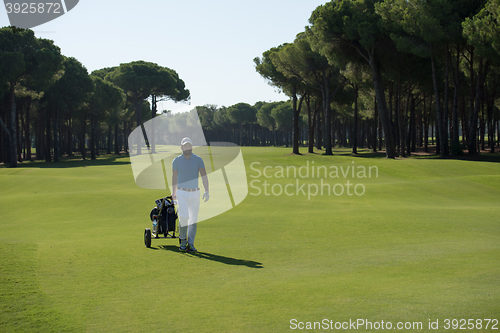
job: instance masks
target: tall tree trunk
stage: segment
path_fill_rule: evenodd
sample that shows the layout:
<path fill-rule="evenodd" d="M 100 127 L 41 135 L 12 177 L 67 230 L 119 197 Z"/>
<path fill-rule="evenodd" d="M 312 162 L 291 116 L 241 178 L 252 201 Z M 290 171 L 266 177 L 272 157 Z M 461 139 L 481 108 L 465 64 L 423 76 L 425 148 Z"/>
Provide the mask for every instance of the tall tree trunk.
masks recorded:
<path fill-rule="evenodd" d="M 114 140 L 114 146 L 115 154 L 118 155 L 120 154 L 119 143 L 119 127 L 118 122 L 115 123 Z"/>
<path fill-rule="evenodd" d="M 20 131 L 18 148 L 19 156 L 18 161 L 21 161 L 26 160 L 26 148 L 25 117 L 21 108 L 21 111 L 17 113 L 20 118 Z M 19 120 L 18 123 L 19 125 Z"/>
<path fill-rule="evenodd" d="M 407 156 L 411 156 L 411 142 L 412 130 L 413 122 L 412 105 L 413 97 L 411 94 L 409 97 L 409 101 L 407 101 L 407 111 L 406 115 L 408 115 L 408 129 L 406 133 L 406 150 Z"/>
<path fill-rule="evenodd" d="M 140 128 L 142 127 L 142 107 L 141 109 L 142 104 L 142 100 L 136 100 L 135 102 L 136 116 L 137 127 Z M 141 141 L 140 136 L 142 132 L 141 131 L 137 131 L 136 143 L 137 147 L 137 155 L 139 155 L 142 153 L 141 150 Z"/>
<path fill-rule="evenodd" d="M 354 94 L 355 92 L 354 99 L 354 112 L 353 121 L 352 140 L 352 154 L 357 154 L 358 140 L 358 96 L 359 88 L 357 84 L 356 84 L 352 87 L 354 87 Z"/>
<path fill-rule="evenodd" d="M 374 50 L 371 52 L 369 52 L 369 63 L 372 73 L 372 78 L 375 90 L 378 107 L 383 127 L 385 140 L 386 150 L 386 158 L 395 158 L 395 148 L 392 127 L 390 119 L 388 112 L 385 96 L 382 77 L 380 69 L 380 64 L 376 58 Z"/>
<path fill-rule="evenodd" d="M 17 161 L 20 162 L 22 161 L 22 155 L 21 157 L 22 151 L 22 141 L 23 143 L 22 136 L 22 131 L 23 133 L 22 125 L 20 128 L 20 122 L 22 121 L 22 117 L 21 112 L 23 111 L 17 112 L 16 110 L 16 130 L 17 136 L 16 140 L 17 144 Z M 19 107 L 20 110 L 22 110 L 22 107 Z"/>
<path fill-rule="evenodd" d="M 90 146 L 91 160 L 95 160 L 96 159 L 96 155 L 95 148 L 96 150 L 95 133 L 95 116 L 93 111 L 90 118 L 90 129 L 91 133 L 90 134 Z"/>
<path fill-rule="evenodd" d="M 156 136 L 154 125 L 155 122 L 153 121 L 150 122 L 151 126 L 151 136 L 150 140 L 151 140 L 150 144 L 151 148 L 151 153 L 156 153 L 155 149 L 156 145 Z M 156 95 L 152 95 L 152 115 L 151 119 L 152 119 L 156 117 L 157 107 L 157 99 Z"/>
<path fill-rule="evenodd" d="M 395 136 L 394 134 L 396 145 L 396 156 L 400 156 L 402 155 L 401 150 L 401 143 L 400 139 L 401 127 L 401 120 L 400 122 L 401 113 L 401 68 L 398 73 L 398 80 L 396 90 L 395 105 L 394 110 Z"/>
<path fill-rule="evenodd" d="M 500 145 L 500 120 L 496 120 L 496 125 L 497 141 L 497 145 Z"/>
<path fill-rule="evenodd" d="M 25 135 L 26 155 L 26 159 L 30 161 L 32 160 L 31 143 L 30 121 L 30 117 L 31 101 L 28 104 L 26 112 L 25 127 Z"/>
<path fill-rule="evenodd" d="M 66 124 L 66 136 L 67 134 L 66 143 L 66 147 L 67 153 L 69 156 L 73 156 L 73 142 L 72 127 L 72 123 L 71 116 L 70 116 L 67 121 Z"/>
<path fill-rule="evenodd" d="M 87 123 L 86 115 L 85 115 L 82 122 L 82 130 L 80 142 L 79 147 L 80 145 L 80 150 L 82 157 L 83 160 L 87 159 L 86 158 L 86 121 Z"/>
<path fill-rule="evenodd" d="M 58 123 L 58 108 L 56 105 L 53 110 L 53 129 L 54 141 L 54 162 L 59 162 L 59 142 Z"/>
<path fill-rule="evenodd" d="M 112 138 L 112 125 L 110 124 L 108 124 L 108 130 L 107 147 L 107 154 L 111 154 Z"/>
<path fill-rule="evenodd" d="M 1 118 L 0 119 L 0 124 L 4 131 L 5 131 L 7 138 L 7 140 L 9 144 L 9 150 L 11 149 L 12 142 L 11 133 L 10 131 L 5 124 Z M 8 160 L 10 164 L 11 161 L 10 160 L 10 150 L 9 152 L 9 156 L 6 159 L 7 162 Z M 3 157 L 2 158 L 3 160 Z"/>
<path fill-rule="evenodd" d="M 49 110 L 50 109 L 45 109 L 46 119 L 46 134 L 45 132 L 46 137 L 45 156 L 45 161 L 47 162 L 51 162 L 51 144 L 52 146 L 51 139 L 51 116 Z"/>
<path fill-rule="evenodd" d="M 493 112 L 492 108 L 488 108 L 488 146 L 489 144 L 490 153 L 494 153 L 495 150 L 494 145 L 494 137 L 495 131 L 493 117 Z"/>
<path fill-rule="evenodd" d="M 289 145 L 289 128 L 284 126 L 282 130 L 282 136 L 284 137 L 285 141 L 285 147 L 288 147 Z"/>
<path fill-rule="evenodd" d="M 311 109 L 310 100 L 310 94 L 306 94 L 306 104 L 308 115 L 308 153 L 313 153 L 314 151 L 314 129 L 313 122 L 314 124 L 313 117 L 313 113 Z"/>
<path fill-rule="evenodd" d="M 322 115 L 323 113 L 318 111 L 316 117 L 317 115 L 316 126 L 316 137 L 317 135 L 316 142 L 316 148 L 317 150 L 321 150 L 323 145 L 322 140 L 323 129 L 322 120 Z M 324 104 L 321 104 L 321 108 L 322 106 Z"/>
<path fill-rule="evenodd" d="M 102 134 L 97 120 L 95 120 L 95 140 L 96 146 L 95 150 L 96 152 L 96 156 L 100 156 L 101 145 L 104 140 L 104 138 L 103 134 Z"/>
<path fill-rule="evenodd" d="M 487 95 L 486 101 L 487 107 L 487 113 L 488 135 L 488 145 L 491 153 L 494 153 L 495 149 L 495 119 L 493 111 L 494 105 L 498 90 L 499 84 L 500 75 L 497 75 L 494 81 L 491 91 L 487 89 L 485 90 Z"/>
<path fill-rule="evenodd" d="M 467 120 L 466 111 L 466 105 L 465 96 L 462 95 L 462 97 L 460 105 L 460 111 L 462 135 L 462 144 L 468 147 L 469 124 Z"/>
<path fill-rule="evenodd" d="M 382 150 L 383 136 L 383 129 L 382 122 L 380 116 L 378 118 L 377 128 L 378 132 L 378 150 Z M 392 121 L 391 119 L 391 123 L 392 125 Z M 394 134 L 392 134 L 393 136 L 394 138 Z M 391 116 L 390 118 L 392 118 Z"/>
<path fill-rule="evenodd" d="M 463 121 L 466 125 L 466 140 L 468 149 L 469 149 L 471 140 L 470 135 L 471 131 L 470 126 L 470 121 L 472 116 L 474 112 L 474 108 L 475 86 L 474 59 L 474 48 L 472 45 L 469 52 L 469 64 L 470 82 L 469 105 L 469 122 L 465 118 L 467 117 L 464 112 L 464 117 Z M 468 154 L 475 154 L 475 147 L 472 153 L 470 150 Z M 474 144 L 475 146 L 475 138 L 474 140 Z"/>
<path fill-rule="evenodd" d="M 300 109 L 298 109 L 297 104 L 297 89 L 295 85 L 294 84 L 292 92 L 293 106 L 293 136 L 292 141 L 293 149 L 292 147 L 293 154 L 299 154 L 299 115 Z M 303 96 L 302 98 L 301 96 L 301 102 L 302 100 Z"/>
<path fill-rule="evenodd" d="M 481 58 L 479 65 L 479 71 L 478 69 L 476 92 L 475 97 L 475 101 L 473 110 L 471 110 L 469 130 L 469 140 L 468 144 L 469 154 L 473 155 L 477 153 L 477 146 L 476 148 L 477 140 L 476 142 L 478 118 L 480 106 L 482 85 L 489 65 L 488 61 L 486 62 L 486 66 L 484 66 L 484 60 Z"/>
<path fill-rule="evenodd" d="M 243 141 L 243 132 L 244 126 L 243 128 L 243 124 L 241 121 L 240 125 L 239 136 L 239 145 L 241 148 Z"/>
<path fill-rule="evenodd" d="M 373 121 L 372 144 L 372 152 L 375 153 L 376 153 L 377 149 L 377 127 L 379 110 L 376 96 L 374 100 L 374 117 Z"/>
<path fill-rule="evenodd" d="M 480 150 L 484 151 L 485 149 L 485 134 L 486 130 L 485 125 L 485 107 L 484 96 L 483 97 L 481 100 L 481 110 L 480 129 Z M 483 94 L 481 95 L 485 95 L 484 94 L 484 90 L 486 90 L 487 89 L 483 89 Z"/>
<path fill-rule="evenodd" d="M 61 120 L 61 115 L 59 114 L 58 126 L 59 140 L 59 157 L 63 157 L 62 156 L 65 152 L 65 148 L 64 150 L 65 144 L 65 132 L 63 129 L 64 123 L 65 122 Z"/>
<path fill-rule="evenodd" d="M 433 106 L 429 105 L 429 113 L 427 112 L 426 103 L 426 97 L 424 97 L 423 103 L 423 138 L 424 152 L 428 152 L 428 143 L 429 129 L 429 125 L 430 111 L 432 107 Z"/>
<path fill-rule="evenodd" d="M 15 91 L 15 82 L 10 82 L 10 160 L 9 167 L 13 168 L 17 166 L 17 141 L 16 120 L 16 114 Z"/>
<path fill-rule="evenodd" d="M 43 126 L 44 121 L 43 116 L 43 112 L 40 108 L 38 111 L 38 117 L 36 125 L 36 160 L 40 160 L 44 159 L 44 154 L 43 152 L 45 151 L 44 147 Z"/>
<path fill-rule="evenodd" d="M 409 110 L 409 104 L 411 96 L 411 89 L 409 86 L 408 91 L 408 95 L 406 101 L 406 105 L 404 109 L 404 116 L 402 113 L 400 116 L 400 145 L 401 155 L 402 157 L 406 157 L 407 153 L 406 148 L 407 143 L 405 143 L 407 136 L 408 131 L 407 130 L 407 121 Z"/>
<path fill-rule="evenodd" d="M 325 150 L 325 155 L 333 155 L 332 149 L 331 128 L 331 114 L 330 95 L 330 91 L 329 78 L 324 71 L 323 74 L 323 83 L 324 85 L 322 90 L 324 111 L 323 134 Z"/>
<path fill-rule="evenodd" d="M 124 130 L 123 131 L 123 137 L 124 149 L 125 153 L 129 153 L 130 148 L 129 147 L 127 138 L 128 130 L 127 122 L 125 121 L 124 120 L 123 126 Z"/>
<path fill-rule="evenodd" d="M 4 163 L 9 161 L 8 160 L 6 154 L 5 154 L 7 150 L 5 146 L 6 142 L 5 141 L 5 137 L 7 136 L 6 127 L 1 117 L 0 118 L 0 163 Z M 5 134 L 4 136 L 4 132 L 6 132 Z"/>
<path fill-rule="evenodd" d="M 417 147 L 422 148 L 423 146 L 423 117 L 422 108 L 415 109 L 416 113 L 416 121 L 417 119 L 416 126 L 416 140 L 415 142 Z M 422 98 L 421 102 L 425 101 L 425 94 Z"/>
<path fill-rule="evenodd" d="M 434 145 L 434 126 L 433 119 L 431 117 L 431 110 L 429 110 L 429 123 L 430 127 L 429 125 L 431 132 L 431 145 Z M 430 104 L 431 106 L 432 104 L 432 100 Z"/>
<path fill-rule="evenodd" d="M 452 139 L 451 141 L 456 150 L 460 145 L 459 138 L 459 129 L 458 108 L 459 86 L 459 74 L 460 76 L 459 67 L 460 63 L 459 62 L 460 49 L 457 43 L 457 49 L 456 66 L 454 69 L 452 65 L 452 71 L 453 75 L 452 75 L 454 87 L 453 105 L 452 124 L 453 131 L 452 134 Z"/>
<path fill-rule="evenodd" d="M 302 109 L 303 103 L 305 96 L 306 93 L 304 92 L 300 98 L 298 102 L 297 111 L 296 113 L 297 123 L 296 125 L 294 124 L 295 129 L 298 134 L 297 134 L 299 142 L 297 142 L 297 146 L 300 146 L 300 142 L 304 143 L 302 142 L 305 141 L 301 139 L 301 132 L 302 132 L 299 127 L 300 113 Z M 298 154 L 300 154 L 299 151 Z"/>
<path fill-rule="evenodd" d="M 410 112 L 410 116 L 409 135 L 410 141 L 408 145 L 409 152 L 409 156 L 411 153 L 416 151 L 416 131 L 417 133 L 416 126 L 416 112 L 415 99 L 412 95 L 411 101 Z"/>
<path fill-rule="evenodd" d="M 442 111 L 440 101 L 438 86 L 437 78 L 437 74 L 434 55 L 431 55 L 431 61 L 433 81 L 436 107 L 437 131 L 439 140 L 439 149 L 441 157 L 446 156 L 446 148 L 445 150 L 446 141 L 442 138 L 445 138 L 444 132 L 444 128 Z"/>
<path fill-rule="evenodd" d="M 273 125 L 272 128 L 272 144 L 275 148 L 277 145 L 277 135 L 275 125 Z"/>
<path fill-rule="evenodd" d="M 448 109 L 449 101 L 449 58 L 447 53 L 445 56 L 445 78 L 444 89 L 443 112 L 443 120 L 442 139 L 445 144 L 441 146 L 445 148 L 444 156 L 449 156 L 449 133 L 448 135 L 449 129 L 448 123 L 449 115 L 449 107 Z M 448 48 L 446 52 L 449 52 Z"/>
<path fill-rule="evenodd" d="M 388 86 L 389 100 L 387 104 L 389 116 L 393 132 L 392 135 L 394 140 L 394 148 L 395 156 L 399 156 L 397 154 L 397 142 L 396 137 L 397 133 L 396 126 L 396 122 L 392 119 L 394 118 L 393 111 L 393 101 L 392 103 L 393 96 L 394 84 L 392 81 Z M 379 136 L 379 150 L 382 150 L 383 138 L 383 127 L 381 119 L 379 119 L 379 129 L 380 127 Z"/>

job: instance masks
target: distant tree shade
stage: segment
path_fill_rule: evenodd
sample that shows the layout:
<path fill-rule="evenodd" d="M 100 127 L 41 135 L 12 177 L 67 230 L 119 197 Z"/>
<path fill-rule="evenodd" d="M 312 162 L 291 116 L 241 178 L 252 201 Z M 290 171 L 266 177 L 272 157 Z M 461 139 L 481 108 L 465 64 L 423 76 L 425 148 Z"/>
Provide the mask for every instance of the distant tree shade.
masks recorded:
<path fill-rule="evenodd" d="M 433 145 L 440 156 L 476 153 L 487 149 L 492 153 L 499 144 L 500 122 L 500 0 L 470 0 L 424 2 L 416 0 L 338 0 L 329 2 L 312 10 L 308 26 L 302 32 L 298 32 L 294 41 L 273 47 L 254 58 L 255 71 L 291 99 L 285 102 L 261 101 L 251 105 L 244 102 L 226 106 L 208 105 L 196 106 L 207 141 L 228 141 L 243 145 L 266 146 L 270 145 L 291 147 L 292 153 L 299 154 L 302 146 L 310 153 L 321 152 L 330 156 L 335 146 L 350 147 L 355 155 L 362 146 L 375 151 L 384 150 L 388 158 L 411 155 L 420 148 L 427 152 Z M 16 167 L 19 162 L 29 160 L 57 161 L 63 155 L 80 154 L 84 159 L 89 151 L 92 160 L 101 152 L 128 153 L 127 138 L 132 129 L 167 110 L 157 110 L 158 100 L 189 101 L 190 92 L 175 70 L 142 60 L 97 70 L 90 74 L 77 59 L 64 56 L 52 41 L 35 37 L 33 31 L 11 27 L 0 28 L 0 162 Z"/>

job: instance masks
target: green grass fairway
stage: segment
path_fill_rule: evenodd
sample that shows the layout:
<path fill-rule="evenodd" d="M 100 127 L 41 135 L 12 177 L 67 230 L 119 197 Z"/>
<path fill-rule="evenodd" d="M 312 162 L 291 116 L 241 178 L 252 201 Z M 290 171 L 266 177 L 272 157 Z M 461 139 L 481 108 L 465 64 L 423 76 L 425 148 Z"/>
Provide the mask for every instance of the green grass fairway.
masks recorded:
<path fill-rule="evenodd" d="M 413 332 L 453 332 L 472 324 L 466 332 L 495 332 L 493 320 L 485 330 L 488 318 L 500 321 L 500 162 L 415 158 L 391 160 L 365 153 L 353 157 L 345 150 L 335 151 L 334 157 L 318 154 L 290 155 L 290 148 L 244 147 L 243 152 L 250 187 L 247 198 L 232 210 L 199 224 L 196 242 L 199 254 L 178 253 L 178 240 L 153 240 L 151 250 L 144 247 L 143 230 L 151 225 L 149 214 L 155 200 L 167 194 L 161 191 L 142 189 L 135 185 L 128 157 L 103 156 L 97 161 L 66 160 L 57 164 L 22 163 L 18 169 L 0 168 L 0 332 L 282 332 L 313 331 L 298 328 L 316 323 L 316 331 L 343 331 L 341 326 L 359 319 L 370 322 L 373 327 L 359 326 L 358 331 L 386 331 L 380 325 L 404 323 Z M 429 329 L 429 323 L 437 321 L 440 329 Z M 454 330 L 451 319 L 460 320 Z M 310 173 L 305 177 L 306 165 Z"/>

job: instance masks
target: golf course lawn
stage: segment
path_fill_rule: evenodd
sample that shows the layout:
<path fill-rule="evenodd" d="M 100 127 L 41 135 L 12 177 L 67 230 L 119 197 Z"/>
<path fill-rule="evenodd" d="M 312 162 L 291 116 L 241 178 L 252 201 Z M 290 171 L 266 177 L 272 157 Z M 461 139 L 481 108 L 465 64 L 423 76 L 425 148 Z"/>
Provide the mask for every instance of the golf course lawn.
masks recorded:
<path fill-rule="evenodd" d="M 278 332 L 305 331 L 316 322 L 316 331 L 341 331 L 351 322 L 364 323 L 357 330 L 380 332 L 390 323 L 394 331 L 398 323 L 415 332 L 454 332 L 471 325 L 465 331 L 498 332 L 500 315 L 500 163 L 493 161 L 475 161 L 431 158 L 387 159 L 363 151 L 354 158 L 347 149 L 334 151 L 334 157 L 318 154 L 290 155 L 291 148 L 242 147 L 250 193 L 238 206 L 222 214 L 199 223 L 196 241 L 197 254 L 180 253 L 177 239 L 152 240 L 152 249 L 144 247 L 143 230 L 152 225 L 148 215 L 156 200 L 169 193 L 139 188 L 135 183 L 128 157 L 101 156 L 97 161 L 68 160 L 54 164 L 25 162 L 15 169 L 0 167 L 0 332 Z M 312 170 L 324 165 L 329 174 L 312 177 Z M 428 324 L 437 322 L 439 329 L 430 329 Z"/>

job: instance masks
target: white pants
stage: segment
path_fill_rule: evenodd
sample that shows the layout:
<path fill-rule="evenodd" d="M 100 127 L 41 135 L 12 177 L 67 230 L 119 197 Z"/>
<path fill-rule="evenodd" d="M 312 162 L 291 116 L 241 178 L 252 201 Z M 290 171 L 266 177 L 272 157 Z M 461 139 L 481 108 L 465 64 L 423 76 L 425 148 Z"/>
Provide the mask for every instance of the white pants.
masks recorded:
<path fill-rule="evenodd" d="M 200 191 L 196 191 L 190 192 L 178 189 L 177 192 L 178 209 L 179 223 L 179 239 L 187 239 L 189 244 L 194 244 L 197 228 L 197 221 L 200 203 Z"/>

